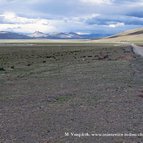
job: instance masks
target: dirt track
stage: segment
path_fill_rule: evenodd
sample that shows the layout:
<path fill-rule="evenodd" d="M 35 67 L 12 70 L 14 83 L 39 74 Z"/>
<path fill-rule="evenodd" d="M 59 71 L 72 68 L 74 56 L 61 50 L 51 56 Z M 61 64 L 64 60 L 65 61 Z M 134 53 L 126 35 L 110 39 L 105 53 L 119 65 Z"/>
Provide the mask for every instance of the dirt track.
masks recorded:
<path fill-rule="evenodd" d="M 134 52 L 138 55 L 143 56 L 143 47 L 135 45 L 135 44 L 130 45 L 133 47 Z"/>

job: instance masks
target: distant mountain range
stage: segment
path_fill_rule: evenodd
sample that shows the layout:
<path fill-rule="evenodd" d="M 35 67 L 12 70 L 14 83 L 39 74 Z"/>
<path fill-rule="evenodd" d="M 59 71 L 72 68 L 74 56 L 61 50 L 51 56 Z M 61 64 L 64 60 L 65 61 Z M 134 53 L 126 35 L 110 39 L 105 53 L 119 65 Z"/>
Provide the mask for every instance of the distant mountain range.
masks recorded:
<path fill-rule="evenodd" d="M 109 35 L 105 34 L 78 34 L 73 32 L 65 33 L 64 32 L 58 33 L 48 33 L 50 34 L 43 33 L 39 31 L 35 31 L 34 33 L 30 34 L 24 34 L 12 32 L 2 31 L 0 31 L 0 39 L 96 39 L 107 36 Z"/>
<path fill-rule="evenodd" d="M 17 33 L 12 32 L 0 31 L 0 39 L 28 39 L 29 37 L 29 36 Z"/>
<path fill-rule="evenodd" d="M 143 28 L 138 28 L 136 29 L 128 30 L 117 34 L 115 35 L 109 34 L 111 35 L 101 33 L 101 34 L 92 33 L 90 34 L 79 34 L 74 32 L 64 33 L 65 32 L 57 33 L 43 33 L 39 31 L 35 31 L 34 33 L 30 34 L 24 34 L 12 32 L 4 31 L 0 31 L 0 39 L 92 39 L 96 41 L 113 42 L 135 41 L 143 41 Z"/>

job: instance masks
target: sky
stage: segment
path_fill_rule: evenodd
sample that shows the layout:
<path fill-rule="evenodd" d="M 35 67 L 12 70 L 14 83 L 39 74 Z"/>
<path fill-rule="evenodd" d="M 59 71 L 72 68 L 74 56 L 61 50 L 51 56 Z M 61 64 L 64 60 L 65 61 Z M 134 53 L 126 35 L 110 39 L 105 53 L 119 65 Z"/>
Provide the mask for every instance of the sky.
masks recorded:
<path fill-rule="evenodd" d="M 141 27 L 143 27 L 143 0 L 23 0 L 25 1 L 19 0 L 0 0 L 0 31 L 7 31 L 27 33 L 32 33 L 36 31 L 40 31 L 45 33 L 62 32 L 76 32 L 80 34 L 92 33 L 103 34 L 113 34 L 130 29 Z"/>

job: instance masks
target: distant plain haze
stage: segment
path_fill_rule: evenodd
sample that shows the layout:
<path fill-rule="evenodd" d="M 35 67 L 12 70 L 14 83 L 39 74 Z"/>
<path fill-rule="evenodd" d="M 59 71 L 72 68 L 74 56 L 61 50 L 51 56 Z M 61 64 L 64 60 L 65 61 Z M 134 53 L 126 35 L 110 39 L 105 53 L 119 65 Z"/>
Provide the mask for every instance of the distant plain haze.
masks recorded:
<path fill-rule="evenodd" d="M 0 31 L 7 31 L 25 33 L 32 33 L 36 31 L 40 31 L 45 33 L 62 32 L 66 32 L 89 33 L 94 33 L 101 34 L 99 33 L 110 35 L 123 31 L 134 28 L 143 27 L 143 0 L 27 0 L 23 1 L 17 0 L 0 0 Z"/>

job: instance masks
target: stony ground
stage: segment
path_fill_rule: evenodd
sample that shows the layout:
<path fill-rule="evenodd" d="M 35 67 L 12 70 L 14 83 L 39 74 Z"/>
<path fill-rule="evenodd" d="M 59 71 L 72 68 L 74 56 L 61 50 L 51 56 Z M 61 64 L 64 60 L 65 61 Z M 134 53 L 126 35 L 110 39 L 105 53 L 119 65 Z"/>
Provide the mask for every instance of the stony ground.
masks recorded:
<path fill-rule="evenodd" d="M 143 64 L 143 60 L 141 57 L 133 55 L 131 47 L 108 44 L 59 44 L 41 45 L 22 46 L 10 45 L 0 47 L 0 142 L 3 143 L 143 143 L 143 137 L 75 137 L 69 136 L 65 137 L 65 132 L 72 133 L 114 133 L 135 133 L 133 134 L 143 133 Z"/>

